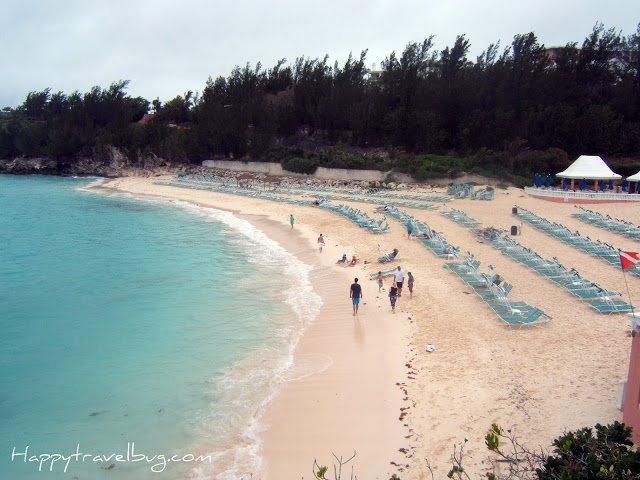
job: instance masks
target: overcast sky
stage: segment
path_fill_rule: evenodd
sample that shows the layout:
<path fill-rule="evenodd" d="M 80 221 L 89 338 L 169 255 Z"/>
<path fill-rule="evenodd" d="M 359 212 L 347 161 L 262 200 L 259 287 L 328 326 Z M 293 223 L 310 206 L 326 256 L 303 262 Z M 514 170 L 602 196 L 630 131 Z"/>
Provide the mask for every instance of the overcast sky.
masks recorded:
<path fill-rule="evenodd" d="M 328 53 L 331 66 L 336 60 L 342 65 L 351 51 L 356 59 L 367 48 L 367 67 L 377 66 L 394 51 L 400 55 L 409 42 L 420 42 L 431 35 L 435 35 L 435 50 L 453 45 L 457 35 L 464 34 L 471 43 L 469 59 L 473 60 L 492 43 L 500 41 L 501 51 L 512 42 L 514 35 L 535 32 L 540 43 L 548 46 L 559 46 L 575 41 L 580 45 L 598 21 L 622 31 L 625 36 L 635 33 L 640 19 L 639 0 L 356 0 L 98 0 L 3 0 L 0 21 L 0 107 L 20 105 L 30 91 L 41 91 L 48 87 L 54 92 L 86 92 L 96 85 L 105 88 L 119 79 L 130 80 L 129 95 L 166 101 L 189 90 L 202 91 L 208 77 L 228 76 L 235 65 L 262 63 L 264 69 L 273 67 L 279 58 L 286 58 L 291 65 L 296 57 L 321 58 Z"/>

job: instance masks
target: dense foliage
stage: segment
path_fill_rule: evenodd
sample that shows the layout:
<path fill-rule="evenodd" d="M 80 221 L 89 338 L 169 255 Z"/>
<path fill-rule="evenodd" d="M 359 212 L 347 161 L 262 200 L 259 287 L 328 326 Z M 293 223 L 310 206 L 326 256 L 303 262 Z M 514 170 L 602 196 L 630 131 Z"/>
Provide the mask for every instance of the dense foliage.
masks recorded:
<path fill-rule="evenodd" d="M 495 423 L 485 438 L 485 443 L 488 449 L 496 454 L 507 466 L 500 475 L 494 471 L 486 476 L 491 480 L 508 480 L 514 478 L 521 480 L 573 480 L 594 479 L 625 480 L 640 479 L 640 453 L 634 447 L 632 440 L 632 428 L 616 421 L 606 426 L 598 424 L 593 428 L 586 427 L 576 431 L 568 431 L 553 441 L 553 450 L 549 453 L 544 450 L 533 451 L 521 445 L 510 430 L 505 431 Z M 470 480 L 462 465 L 462 450 L 458 450 L 458 455 L 454 455 L 454 466 L 448 477 L 462 480 Z"/>
<path fill-rule="evenodd" d="M 96 156 L 104 146 L 116 146 L 131 156 L 153 153 L 168 160 L 199 163 L 202 159 L 226 157 L 279 162 L 295 171 L 310 172 L 321 166 L 351 168 L 393 168 L 424 180 L 465 170 L 481 173 L 509 172 L 511 176 L 528 176 L 534 172 L 554 172 L 581 153 L 640 158 L 640 25 L 635 33 L 625 36 L 598 23 L 579 48 L 577 42 L 549 50 L 531 33 L 515 36 L 510 46 L 501 51 L 499 45 L 491 45 L 473 63 L 467 57 L 471 42 L 462 35 L 441 52 L 434 51 L 432 36 L 420 43 L 410 43 L 399 57 L 392 52 L 382 63 L 380 72 L 370 72 L 365 66 L 366 50 L 356 59 L 350 56 L 343 66 L 318 59 L 298 58 L 289 66 L 284 59 L 271 68 L 236 67 L 228 77 L 209 78 L 201 95 L 188 92 L 165 103 L 126 96 L 127 81 L 120 81 L 105 90 L 95 86 L 89 93 L 33 92 L 15 109 L 5 108 L 0 117 L 0 159 L 21 156 L 47 156 L 72 161 L 81 156 Z M 151 108 L 155 115 L 149 123 L 136 123 Z M 362 155 L 377 149 L 390 155 Z"/>
<path fill-rule="evenodd" d="M 604 427 L 599 424 L 595 426 L 595 436 L 592 428 L 584 428 L 574 432 L 569 432 L 553 441 L 554 451 L 542 464 L 537 470 L 539 480 L 570 479 L 640 479 L 640 452 L 634 449 L 631 439 L 632 429 L 619 422 Z"/>
<path fill-rule="evenodd" d="M 493 424 L 485 437 L 485 444 L 488 450 L 494 453 L 491 462 L 493 466 L 492 471 L 485 472 L 483 476 L 491 480 L 640 480 L 640 453 L 631 441 L 633 429 L 617 421 L 606 426 L 597 423 L 594 428 L 586 427 L 579 430 L 566 432 L 553 441 L 551 453 L 544 447 L 534 450 L 522 445 L 511 430 L 503 430 L 498 424 Z M 451 457 L 452 466 L 447 474 L 447 478 L 458 480 L 472 480 L 473 473 L 465 468 L 465 447 L 468 440 L 466 439 L 454 447 Z M 333 479 L 326 476 L 329 472 L 329 467 L 320 465 L 316 459 L 312 467 L 315 475 L 319 480 L 341 480 L 343 468 L 356 456 L 356 452 L 346 460 L 333 454 L 336 461 L 333 470 Z M 434 471 L 428 459 L 424 459 L 432 479 L 435 478 Z M 393 474 L 390 480 L 401 480 L 397 474 Z M 476 472 L 479 479 L 481 472 Z"/>

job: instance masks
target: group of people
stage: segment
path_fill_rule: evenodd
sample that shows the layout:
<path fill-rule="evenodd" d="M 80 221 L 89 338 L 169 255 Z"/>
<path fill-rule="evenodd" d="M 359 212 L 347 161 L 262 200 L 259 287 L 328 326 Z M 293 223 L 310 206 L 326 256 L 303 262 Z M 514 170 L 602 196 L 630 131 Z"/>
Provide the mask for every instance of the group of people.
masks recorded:
<path fill-rule="evenodd" d="M 349 263 L 346 254 L 343 254 L 342 258 L 337 261 L 336 263 L 341 264 L 346 264 L 351 266 L 355 266 L 357 264 L 357 260 L 355 255 L 353 255 L 351 260 Z"/>
<path fill-rule="evenodd" d="M 394 280 L 389 290 L 389 296 L 392 312 L 395 313 L 396 302 L 398 298 L 402 296 L 402 291 L 405 279 L 406 277 L 408 290 L 411 298 L 413 292 L 414 278 L 411 272 L 407 273 L 398 265 L 394 274 Z M 362 297 L 362 287 L 358 282 L 358 278 L 355 278 L 353 283 L 350 288 L 350 296 L 353 306 L 353 316 L 357 315 L 360 301 Z M 317 239 L 320 254 L 325 246 L 325 242 L 322 232 Z M 384 282 L 382 272 L 378 271 L 377 281 L 379 289 L 381 293 Z M 343 254 L 342 258 L 337 261 L 338 264 L 347 264 L 347 255 Z M 409 237 L 413 230 L 410 221 L 407 225 L 407 233 Z M 355 255 L 353 255 L 349 265 L 353 266 L 357 264 L 357 260 Z M 291 213 L 289 220 L 292 230 L 294 227 L 295 220 Z M 394 249 L 394 258 L 397 253 L 397 249 Z"/>
<path fill-rule="evenodd" d="M 397 298 L 401 297 L 405 278 L 407 279 L 407 286 L 410 294 L 410 298 L 412 297 L 414 282 L 414 278 L 411 272 L 405 273 L 401 266 L 397 266 L 397 268 L 393 275 L 394 275 L 394 281 L 390 287 L 388 296 L 389 296 L 392 311 L 395 315 L 395 307 Z M 378 277 L 379 291 L 381 290 L 381 283 L 382 275 L 379 271 Z"/>
<path fill-rule="evenodd" d="M 392 311 L 395 315 L 395 310 L 397 298 L 402 296 L 402 291 L 405 279 L 407 280 L 407 287 L 411 298 L 412 297 L 414 282 L 414 278 L 411 272 L 406 273 L 399 265 L 393 275 L 393 282 L 389 290 L 388 297 L 389 297 Z M 358 284 L 358 278 L 355 278 L 350 290 L 350 297 L 353 303 L 353 315 L 357 315 L 360 299 L 362 296 L 362 289 L 360 284 Z M 381 292 L 384 282 L 384 278 L 380 270 L 376 279 L 379 287 L 379 292 Z"/>

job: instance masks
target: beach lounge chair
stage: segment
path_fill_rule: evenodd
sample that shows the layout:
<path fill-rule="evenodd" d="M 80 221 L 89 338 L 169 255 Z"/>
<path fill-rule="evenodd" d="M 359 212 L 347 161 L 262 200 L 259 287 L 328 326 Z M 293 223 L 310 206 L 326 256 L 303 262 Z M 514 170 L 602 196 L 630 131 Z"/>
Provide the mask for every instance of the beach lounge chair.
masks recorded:
<path fill-rule="evenodd" d="M 603 313 L 619 313 L 633 311 L 635 307 L 623 301 L 600 301 L 596 302 L 588 302 L 590 306 L 597 310 L 598 312 Z"/>
<path fill-rule="evenodd" d="M 489 300 L 486 302 L 496 313 L 501 314 L 522 314 L 520 313 L 536 308 L 523 301 L 517 301 L 513 302 L 509 301 L 506 297 L 493 300 Z"/>
<path fill-rule="evenodd" d="M 517 325 L 521 326 L 526 325 L 532 325 L 550 321 L 553 318 L 543 312 L 541 309 L 535 307 L 531 309 L 518 314 L 498 314 L 500 318 L 510 325 Z"/>
<path fill-rule="evenodd" d="M 396 272 L 396 268 L 394 268 L 389 270 L 383 271 L 381 272 L 383 276 L 388 276 L 393 274 Z M 370 280 L 374 280 L 377 278 L 378 274 L 377 272 L 369 274 L 369 278 Z"/>

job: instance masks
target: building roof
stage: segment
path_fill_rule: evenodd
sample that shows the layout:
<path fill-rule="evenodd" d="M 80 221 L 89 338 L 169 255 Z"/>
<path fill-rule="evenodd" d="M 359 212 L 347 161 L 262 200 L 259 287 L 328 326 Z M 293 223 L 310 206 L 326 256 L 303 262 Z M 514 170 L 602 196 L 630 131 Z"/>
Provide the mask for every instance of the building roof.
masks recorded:
<path fill-rule="evenodd" d="M 136 123 L 146 124 L 154 117 L 154 113 L 145 113 L 142 118 Z"/>
<path fill-rule="evenodd" d="M 633 175 L 626 178 L 627 181 L 638 182 L 640 181 L 640 170 L 639 172 Z"/>
<path fill-rule="evenodd" d="M 582 155 L 576 160 L 565 170 L 555 175 L 563 178 L 576 179 L 607 180 L 612 179 L 614 180 L 623 178 L 622 176 L 613 172 L 600 156 L 596 156 Z"/>

